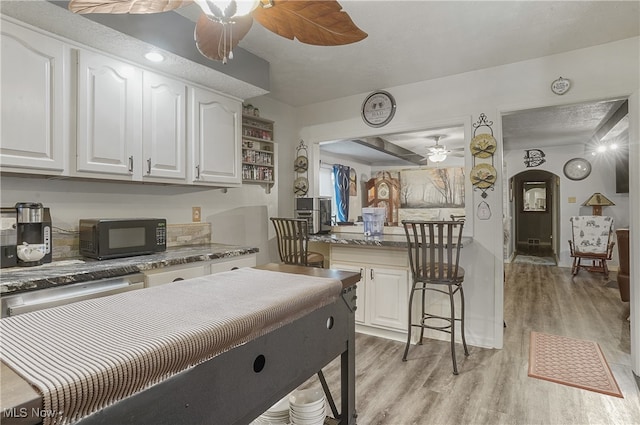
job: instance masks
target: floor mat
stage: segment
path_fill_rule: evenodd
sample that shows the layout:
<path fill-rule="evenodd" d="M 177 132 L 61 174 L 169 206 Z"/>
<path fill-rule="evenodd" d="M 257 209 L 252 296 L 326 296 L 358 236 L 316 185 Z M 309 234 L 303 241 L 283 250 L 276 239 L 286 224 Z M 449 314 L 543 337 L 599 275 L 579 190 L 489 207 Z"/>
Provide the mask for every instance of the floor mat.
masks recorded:
<path fill-rule="evenodd" d="M 542 333 L 532 331 L 530 338 L 530 348 L 528 376 L 570 386 L 623 398 L 616 381 L 598 344 L 590 341 Z"/>
<path fill-rule="evenodd" d="M 518 254 L 515 258 L 513 262 L 516 263 L 523 263 L 541 265 L 548 265 L 555 266 L 557 261 L 552 257 L 542 257 L 526 255 L 522 255 Z"/>

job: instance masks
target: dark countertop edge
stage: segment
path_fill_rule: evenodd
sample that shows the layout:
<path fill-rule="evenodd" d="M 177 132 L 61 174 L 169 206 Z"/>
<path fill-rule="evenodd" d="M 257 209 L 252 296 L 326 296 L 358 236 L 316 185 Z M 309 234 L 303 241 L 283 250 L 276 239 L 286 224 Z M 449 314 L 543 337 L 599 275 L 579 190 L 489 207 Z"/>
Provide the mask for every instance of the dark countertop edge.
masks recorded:
<path fill-rule="evenodd" d="M 161 253 L 106 260 L 95 260 L 83 259 L 87 262 L 64 267 L 64 269 L 48 268 L 44 269 L 32 268 L 13 268 L 28 275 L 31 270 L 35 276 L 31 278 L 24 278 L 3 283 L 0 287 L 0 296 L 4 296 L 59 286 L 67 284 L 78 283 L 107 278 L 119 277 L 150 270 L 173 266 L 234 257 L 253 254 L 259 252 L 258 247 L 246 247 L 218 244 L 212 244 L 170 248 Z M 3 282 L 5 273 L 0 272 L 0 278 Z M 69 271 L 69 268 L 73 269 L 77 268 L 77 271 Z M 202 251 L 196 254 L 191 251 Z M 51 272 L 46 277 L 41 276 Z M 184 251 L 189 253 L 180 254 Z"/>
<path fill-rule="evenodd" d="M 364 235 L 356 234 L 343 233 L 341 234 L 319 235 L 309 235 L 309 241 L 312 242 L 325 243 L 338 245 L 381 247 L 406 249 L 407 247 L 406 237 L 403 235 L 390 235 L 379 237 L 365 237 Z M 473 242 L 473 238 L 469 236 L 462 236 L 462 245 L 463 247 Z"/>

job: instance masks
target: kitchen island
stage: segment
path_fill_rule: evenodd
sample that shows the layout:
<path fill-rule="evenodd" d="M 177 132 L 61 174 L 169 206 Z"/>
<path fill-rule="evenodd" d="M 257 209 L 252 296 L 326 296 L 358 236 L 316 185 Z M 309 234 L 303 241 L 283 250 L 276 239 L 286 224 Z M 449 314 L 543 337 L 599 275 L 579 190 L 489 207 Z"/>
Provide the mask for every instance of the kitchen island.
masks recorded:
<path fill-rule="evenodd" d="M 339 355 L 342 369 L 340 424 L 355 424 L 355 365 L 353 312 L 354 308 L 353 286 L 358 279 L 357 273 L 274 264 L 269 264 L 253 269 L 246 269 L 186 281 L 147 290 L 151 301 L 158 299 L 158 321 L 165 317 L 163 295 L 177 295 L 182 287 L 194 291 L 214 292 L 217 296 L 190 298 L 195 306 L 211 302 L 219 306 L 233 306 L 239 300 L 238 309 L 254 309 L 256 305 L 266 313 L 236 316 L 242 322 L 231 327 L 229 333 L 246 322 L 248 329 L 257 334 L 245 341 L 244 331 L 239 333 L 240 340 L 210 359 L 115 403 L 80 421 L 87 424 L 138 423 L 247 423 Z M 23 379 L 3 364 L 1 386 L 3 423 L 38 423 L 43 417 L 33 416 L 33 411 L 57 415 L 70 413 L 43 409 L 42 398 Z M 276 304 L 267 301 L 271 286 L 277 291 L 291 291 L 287 298 L 294 308 L 286 310 L 276 293 Z M 135 294 L 124 294 L 111 300 L 134 306 L 142 291 Z M 207 313 L 223 324 L 236 315 L 232 307 L 228 316 L 215 314 L 218 309 L 207 309 Z M 237 299 L 234 294 L 238 291 L 266 292 L 264 297 Z M 82 303 L 76 307 L 59 309 L 55 317 L 83 312 Z M 33 320 L 47 319 L 47 311 L 32 316 Z M 108 312 L 110 301 L 94 305 Z M 68 339 L 77 340 L 81 334 L 71 332 Z M 262 317 L 266 320 L 263 326 L 252 326 Z M 145 309 L 154 312 L 154 302 Z M 171 353 L 180 346 L 171 344 Z M 142 313 L 141 320 L 145 320 L 148 313 Z M 139 326 L 146 337 L 145 326 Z M 214 337 L 213 342 L 226 341 Z M 94 334 L 90 339 L 99 340 Z"/>

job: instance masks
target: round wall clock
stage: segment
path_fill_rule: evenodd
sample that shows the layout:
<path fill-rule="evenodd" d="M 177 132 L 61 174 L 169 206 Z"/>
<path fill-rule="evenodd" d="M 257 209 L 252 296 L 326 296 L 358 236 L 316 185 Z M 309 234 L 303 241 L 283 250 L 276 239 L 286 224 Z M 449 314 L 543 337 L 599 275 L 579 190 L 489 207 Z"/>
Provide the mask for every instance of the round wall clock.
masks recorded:
<path fill-rule="evenodd" d="M 370 94 L 365 100 L 362 105 L 361 115 L 366 124 L 373 127 L 381 127 L 389 123 L 395 114 L 396 106 L 395 100 L 391 94 L 385 91 L 377 91 Z"/>
<path fill-rule="evenodd" d="M 589 176 L 591 172 L 591 165 L 589 161 L 583 158 L 573 158 L 566 162 L 563 168 L 563 171 L 566 177 L 570 179 L 575 181 L 582 180 Z"/>
<path fill-rule="evenodd" d="M 551 85 L 551 88 L 552 92 L 558 95 L 561 95 L 565 93 L 569 90 L 571 85 L 570 80 L 566 79 L 562 77 L 557 78 L 559 79 L 553 81 Z"/>

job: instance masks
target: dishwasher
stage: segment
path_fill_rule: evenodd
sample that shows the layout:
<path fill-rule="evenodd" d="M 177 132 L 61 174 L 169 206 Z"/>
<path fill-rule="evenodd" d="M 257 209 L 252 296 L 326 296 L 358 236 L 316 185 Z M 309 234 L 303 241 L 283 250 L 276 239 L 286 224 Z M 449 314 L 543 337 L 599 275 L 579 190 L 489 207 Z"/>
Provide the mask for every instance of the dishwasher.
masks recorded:
<path fill-rule="evenodd" d="M 144 288 L 144 274 L 137 273 L 115 278 L 108 278 L 38 290 L 0 297 L 1 311 L 1 317 L 13 316 L 43 309 L 69 304 L 75 302 L 96 298 Z"/>

